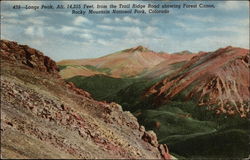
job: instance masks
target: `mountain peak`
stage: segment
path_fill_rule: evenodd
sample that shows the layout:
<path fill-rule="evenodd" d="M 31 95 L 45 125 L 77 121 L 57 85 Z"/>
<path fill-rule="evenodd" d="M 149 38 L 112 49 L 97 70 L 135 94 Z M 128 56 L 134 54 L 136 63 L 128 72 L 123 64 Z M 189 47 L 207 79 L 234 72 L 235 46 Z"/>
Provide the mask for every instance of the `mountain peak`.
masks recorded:
<path fill-rule="evenodd" d="M 176 52 L 172 54 L 178 54 L 182 55 L 187 54 L 191 54 L 193 53 L 188 50 L 184 50 L 180 52 Z"/>
<path fill-rule="evenodd" d="M 219 52 L 223 52 L 235 49 L 237 49 L 239 47 L 227 46 L 226 47 L 217 49 L 216 51 Z"/>
<path fill-rule="evenodd" d="M 138 52 L 148 52 L 152 51 L 147 48 L 141 45 L 140 45 L 129 49 L 122 50 L 125 52 L 129 52 L 131 53 Z"/>
<path fill-rule="evenodd" d="M 229 46 L 225 47 L 225 49 L 231 49 L 235 47 L 232 46 Z"/>
<path fill-rule="evenodd" d="M 134 50 L 142 52 L 149 51 L 149 49 L 143 46 L 140 45 L 136 47 L 135 46 Z"/>

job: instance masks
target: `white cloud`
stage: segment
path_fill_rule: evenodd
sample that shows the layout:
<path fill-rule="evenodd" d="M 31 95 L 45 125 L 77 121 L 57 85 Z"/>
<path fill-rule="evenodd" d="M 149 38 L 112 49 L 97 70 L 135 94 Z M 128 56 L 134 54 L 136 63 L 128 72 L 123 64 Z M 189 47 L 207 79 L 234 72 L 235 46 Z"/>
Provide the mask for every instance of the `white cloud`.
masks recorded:
<path fill-rule="evenodd" d="M 122 33 L 120 32 L 125 33 L 123 34 L 128 36 L 126 37 L 139 37 L 143 36 L 143 33 L 140 27 L 133 27 L 135 26 L 129 27 L 120 27 L 122 26 L 117 27 L 108 25 L 97 25 L 97 28 L 104 29 L 102 30 L 114 31 L 118 32 Z"/>
<path fill-rule="evenodd" d="M 149 24 L 154 25 L 156 25 L 160 23 L 161 22 L 160 18 L 156 17 L 152 18 L 149 22 Z"/>
<path fill-rule="evenodd" d="M 102 23 L 108 24 L 112 22 L 112 19 L 110 18 L 105 17 L 102 21 Z"/>
<path fill-rule="evenodd" d="M 33 35 L 34 33 L 34 27 L 33 26 L 29 26 L 29 27 L 25 29 L 25 34 L 29 35 Z"/>
<path fill-rule="evenodd" d="M 125 16 L 125 18 L 124 16 L 122 20 L 125 22 L 135 24 L 141 24 L 141 21 L 138 19 L 127 16 Z"/>
<path fill-rule="evenodd" d="M 3 24 L 6 24 L 7 23 L 16 25 L 21 24 L 25 24 L 25 22 L 23 21 L 17 20 L 19 19 L 11 18 L 7 18 L 3 17 L 1 20 L 2 25 Z"/>
<path fill-rule="evenodd" d="M 90 34 L 87 33 L 83 33 L 79 35 L 80 37 L 85 39 L 89 40 L 93 39 L 93 36 Z"/>
<path fill-rule="evenodd" d="M 26 9 L 22 10 L 19 14 L 19 15 L 23 16 L 34 15 L 32 14 L 36 13 L 36 11 L 31 9 Z"/>
<path fill-rule="evenodd" d="M 98 25 L 97 28 L 109 31 L 116 31 L 123 35 L 118 38 L 111 38 L 107 40 L 105 39 L 99 39 L 95 42 L 99 44 L 99 45 L 114 49 L 115 50 L 119 50 L 132 47 L 139 45 L 143 45 L 147 47 L 159 46 L 166 46 L 162 44 L 165 43 L 166 45 L 166 37 L 161 37 L 157 34 L 158 30 L 158 28 L 154 26 L 140 27 L 136 26 L 128 27 L 129 26 L 123 27 L 120 26 L 118 27 L 107 25 Z"/>
<path fill-rule="evenodd" d="M 243 8 L 244 7 L 248 7 L 249 5 L 250 4 L 246 1 L 225 1 L 227 2 L 222 2 L 217 6 L 221 9 L 228 10 L 238 10 Z"/>
<path fill-rule="evenodd" d="M 229 21 L 233 24 L 234 24 L 244 27 L 242 26 L 247 26 L 249 29 L 249 20 L 250 22 L 249 18 L 241 19 L 237 19 L 239 18 L 235 19 L 231 19 L 227 20 Z"/>
<path fill-rule="evenodd" d="M 175 24 L 175 25 L 179 27 L 185 28 L 190 27 L 188 25 L 182 22 L 177 21 L 173 23 Z"/>
<path fill-rule="evenodd" d="M 234 33 L 238 34 L 235 36 L 240 35 L 249 35 L 249 19 L 247 18 L 238 19 L 234 18 L 230 18 L 228 19 L 223 19 L 223 23 L 225 21 L 226 24 L 225 25 L 215 26 L 207 27 L 206 30 L 209 31 L 224 32 L 228 32 L 229 34 Z"/>
<path fill-rule="evenodd" d="M 178 43 L 179 44 L 178 47 L 183 50 L 184 49 L 190 48 L 193 52 L 204 51 L 211 51 L 215 50 L 219 48 L 225 47 L 230 45 L 230 46 L 246 48 L 249 48 L 249 40 L 248 35 L 227 36 L 220 36 L 213 35 L 209 36 L 201 37 L 193 39 L 192 39 L 185 41 L 176 40 L 174 44 Z"/>
<path fill-rule="evenodd" d="M 144 31 L 146 33 L 144 34 L 151 35 L 152 35 L 156 33 L 158 29 L 159 28 L 152 26 L 147 26 Z"/>
<path fill-rule="evenodd" d="M 1 17 L 6 18 L 4 17 L 11 18 L 18 17 L 18 14 L 15 12 L 6 12 L 6 11 L 2 13 L 1 16 Z"/>
<path fill-rule="evenodd" d="M 124 16 L 126 17 L 119 18 L 117 17 L 113 19 L 109 18 L 104 18 L 102 22 L 102 23 L 109 24 L 113 22 L 114 23 L 118 23 L 116 24 L 120 23 L 118 24 L 124 23 L 135 24 L 140 25 L 138 24 L 142 24 L 144 23 L 139 20 L 140 19 L 129 17 L 131 16 Z"/>
<path fill-rule="evenodd" d="M 38 17 L 33 17 L 27 18 L 25 21 L 24 19 L 25 23 L 37 25 L 43 25 L 47 22 L 45 21 L 49 19 L 48 17 L 40 16 Z"/>
<path fill-rule="evenodd" d="M 44 38 L 44 32 L 42 27 L 32 26 L 28 26 L 24 31 L 25 34 L 29 36 L 33 36 L 42 38 L 43 36 Z"/>
<path fill-rule="evenodd" d="M 205 29 L 208 31 L 212 31 L 227 32 L 233 32 L 241 34 L 245 34 L 246 31 L 249 31 L 249 28 L 244 27 L 230 26 L 222 26 L 218 27 L 212 27 Z"/>
<path fill-rule="evenodd" d="M 130 37 L 133 38 L 138 37 L 142 37 L 143 35 L 142 30 L 138 27 L 126 27 L 128 28 L 123 28 L 124 31 L 127 31 L 126 37 Z"/>
<path fill-rule="evenodd" d="M 48 26 L 46 29 L 51 32 L 58 33 L 65 35 L 69 35 L 70 34 L 74 36 L 86 39 L 90 39 L 94 36 L 92 35 L 99 35 L 97 36 L 103 35 L 105 36 L 109 33 L 101 31 L 97 29 L 88 29 L 76 26 L 62 25 L 62 26 L 55 28 L 57 27 L 52 26 Z"/>
<path fill-rule="evenodd" d="M 106 40 L 100 39 L 99 40 L 98 38 L 97 43 L 105 46 L 110 45 L 110 42 Z"/>
<path fill-rule="evenodd" d="M 133 47 L 140 45 L 150 48 L 157 51 L 163 50 L 163 48 L 165 48 L 168 41 L 168 38 L 166 37 L 154 37 L 150 36 L 136 37 L 132 37 L 124 36 L 126 37 L 118 38 L 112 38 L 108 40 L 104 39 L 96 39 L 91 42 L 93 43 L 84 43 L 85 46 L 83 47 L 93 47 L 92 51 L 97 49 L 94 47 L 101 47 L 104 53 L 110 53 L 124 49 L 130 48 Z"/>
<path fill-rule="evenodd" d="M 182 18 L 180 19 L 192 20 L 200 22 L 214 22 L 216 20 L 215 17 L 209 16 L 204 17 L 192 15 L 190 14 L 186 14 L 178 17 Z"/>
<path fill-rule="evenodd" d="M 78 30 L 76 27 L 68 26 L 63 25 L 58 31 L 59 31 L 64 34 L 69 34 L 73 32 Z"/>
<path fill-rule="evenodd" d="M 106 30 L 115 30 L 116 27 L 107 25 L 97 25 L 97 29 L 98 28 Z"/>
<path fill-rule="evenodd" d="M 17 17 L 13 17 L 7 18 L 9 17 L 5 18 L 3 16 L 3 19 L 2 19 L 4 23 L 8 23 L 16 25 L 18 24 L 22 24 L 27 25 L 27 24 L 32 25 L 38 25 L 40 26 L 45 25 L 47 20 L 49 20 L 49 18 L 47 17 L 42 16 L 39 16 L 35 17 L 28 17 L 25 19 L 21 19 Z"/>
<path fill-rule="evenodd" d="M 110 31 L 118 32 L 123 35 L 122 39 L 125 38 L 135 39 L 136 38 L 146 37 L 148 36 L 152 38 L 156 36 L 157 35 L 156 32 L 158 32 L 159 29 L 157 27 L 153 26 L 142 27 L 136 26 L 126 26 L 124 27 L 120 26 L 102 25 L 97 25 L 97 28 L 100 29 Z"/>
<path fill-rule="evenodd" d="M 92 24 L 93 22 L 85 17 L 79 16 L 75 18 L 73 22 L 74 25 L 89 24 Z"/>

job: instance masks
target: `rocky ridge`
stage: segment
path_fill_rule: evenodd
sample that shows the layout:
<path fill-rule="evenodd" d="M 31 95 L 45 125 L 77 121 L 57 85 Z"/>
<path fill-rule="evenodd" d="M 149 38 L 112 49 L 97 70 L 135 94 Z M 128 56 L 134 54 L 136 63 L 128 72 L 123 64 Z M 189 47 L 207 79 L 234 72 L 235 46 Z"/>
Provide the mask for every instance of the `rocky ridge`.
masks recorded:
<path fill-rule="evenodd" d="M 122 111 L 122 107 L 115 103 L 108 103 L 96 101 L 92 99 L 89 93 L 77 88 L 71 83 L 67 83 L 61 79 L 58 73 L 58 69 L 54 61 L 40 52 L 25 45 L 20 45 L 15 42 L 1 40 L 1 141 L 1 153 L 3 158 L 67 158 L 74 159 L 79 158 L 83 159 L 106 158 L 114 158 L 118 159 L 122 158 L 133 159 L 167 159 L 171 158 L 166 145 L 158 144 L 157 138 L 154 132 L 150 131 L 145 131 L 144 127 L 138 124 L 137 119 L 129 112 Z"/>
<path fill-rule="evenodd" d="M 229 46 L 229 47 L 219 49 L 214 52 L 202 52 L 192 58 L 191 60 L 178 70 L 168 76 L 163 80 L 152 86 L 145 94 L 147 96 L 153 95 L 158 103 L 165 103 L 177 96 L 183 96 L 187 100 L 193 99 L 197 100 L 200 106 L 209 106 L 208 109 L 215 110 L 218 115 L 223 113 L 231 115 L 239 115 L 242 117 L 248 117 L 249 111 L 250 111 L 249 104 L 250 91 L 249 90 L 250 83 L 249 78 L 249 50 L 240 48 L 237 48 Z"/>
<path fill-rule="evenodd" d="M 24 45 L 19 45 L 15 42 L 11 42 L 6 40 L 1 40 L 1 52 L 2 58 L 4 58 L 7 60 L 15 62 L 13 63 L 18 63 L 23 64 L 30 67 L 40 71 L 43 72 L 53 73 L 57 74 L 58 72 L 58 68 L 55 62 L 48 57 L 44 55 L 39 51 L 29 47 L 30 46 Z"/>

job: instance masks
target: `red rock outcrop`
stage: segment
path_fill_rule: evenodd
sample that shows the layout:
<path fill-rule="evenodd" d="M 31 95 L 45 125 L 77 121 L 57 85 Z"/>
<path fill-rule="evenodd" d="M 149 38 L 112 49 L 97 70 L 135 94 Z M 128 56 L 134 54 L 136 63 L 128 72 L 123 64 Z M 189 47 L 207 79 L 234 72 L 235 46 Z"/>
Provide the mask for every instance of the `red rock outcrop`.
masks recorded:
<path fill-rule="evenodd" d="M 0 41 L 1 45 L 1 58 L 7 59 L 16 63 L 21 63 L 34 69 L 36 69 L 43 72 L 54 73 L 55 75 L 58 71 L 58 68 L 55 62 L 48 57 L 43 55 L 44 54 L 35 49 L 31 48 L 26 45 L 19 45 L 15 42 L 5 41 L 7 40 L 2 40 Z"/>
<path fill-rule="evenodd" d="M 231 114 L 238 114 L 242 117 L 247 117 L 250 111 L 249 104 L 250 91 L 249 90 L 250 86 L 249 75 L 249 50 L 240 48 L 235 48 L 230 46 L 228 47 L 219 49 L 214 52 L 203 52 L 194 57 L 180 69 L 152 87 L 147 91 L 146 96 L 153 95 L 155 96 L 158 103 L 165 103 L 170 100 L 179 95 L 186 97 L 186 99 L 196 99 L 201 106 L 204 105 L 208 106 L 210 110 L 215 110 L 218 114 L 222 113 Z M 213 105 L 219 106 L 214 108 Z"/>

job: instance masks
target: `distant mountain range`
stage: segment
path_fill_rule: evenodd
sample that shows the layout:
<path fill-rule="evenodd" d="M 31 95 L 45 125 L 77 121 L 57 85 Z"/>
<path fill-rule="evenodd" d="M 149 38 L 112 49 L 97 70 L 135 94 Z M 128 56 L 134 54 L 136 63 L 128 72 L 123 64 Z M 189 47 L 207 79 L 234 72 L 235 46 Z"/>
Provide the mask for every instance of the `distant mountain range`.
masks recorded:
<path fill-rule="evenodd" d="M 202 52 L 195 54 L 188 51 L 184 51 L 172 54 L 164 53 L 157 53 L 142 46 L 138 46 L 98 58 L 92 59 L 70 60 L 64 60 L 57 63 L 60 67 L 64 68 L 60 71 L 60 75 L 65 79 L 80 75 L 89 77 L 90 76 L 101 74 L 111 77 L 117 78 L 140 77 L 151 79 L 162 77 L 166 77 L 152 86 L 145 94 L 147 96 L 155 96 L 155 103 L 163 103 L 177 96 L 182 96 L 186 99 L 196 99 L 200 105 L 208 105 L 210 110 L 216 110 L 217 114 L 223 113 L 234 114 L 239 114 L 243 117 L 247 117 L 250 110 L 248 103 L 249 103 L 249 50 L 230 46 L 228 47 L 219 49 L 213 52 Z M 213 105 L 218 103 L 219 107 L 213 107 Z"/>
<path fill-rule="evenodd" d="M 65 68 L 60 72 L 63 78 L 69 78 L 77 75 L 88 76 L 99 74 L 103 74 L 112 77 L 120 78 L 123 77 L 130 77 L 137 76 L 141 74 L 145 74 L 147 72 L 163 69 L 167 69 L 169 64 L 171 64 L 187 60 L 189 60 L 193 55 L 189 53 L 184 52 L 179 55 L 179 54 L 158 53 L 150 50 L 142 46 L 138 46 L 136 47 L 124 50 L 111 54 L 98 58 L 91 59 L 69 60 L 64 60 L 56 63 L 60 66 Z M 157 66 L 159 64 L 160 68 Z"/>

